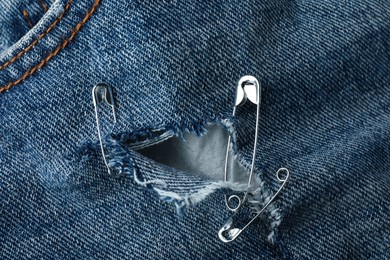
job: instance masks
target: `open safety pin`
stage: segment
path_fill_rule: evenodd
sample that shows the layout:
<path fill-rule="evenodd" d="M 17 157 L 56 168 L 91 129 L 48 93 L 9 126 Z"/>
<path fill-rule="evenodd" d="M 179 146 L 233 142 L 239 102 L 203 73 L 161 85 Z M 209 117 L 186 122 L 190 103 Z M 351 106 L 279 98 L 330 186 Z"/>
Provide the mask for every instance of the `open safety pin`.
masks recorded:
<path fill-rule="evenodd" d="M 116 116 L 113 96 L 112 87 L 109 85 L 105 83 L 98 83 L 93 87 L 92 92 L 93 102 L 95 110 L 96 123 L 97 123 L 98 136 L 103 159 L 106 166 L 108 170 L 108 173 L 111 174 L 111 170 L 108 164 L 105 153 L 103 145 L 101 130 L 99 121 L 98 110 L 98 106 L 99 104 L 104 102 L 109 105 L 112 109 L 113 116 L 114 120 L 114 123 L 116 123 Z"/>
<path fill-rule="evenodd" d="M 253 103 L 257 105 L 256 125 L 255 136 L 252 160 L 250 173 L 248 182 L 247 189 L 242 199 L 236 195 L 230 195 L 228 199 L 225 194 L 225 202 L 228 209 L 234 212 L 233 216 L 230 217 L 226 224 L 222 227 L 218 233 L 219 238 L 225 243 L 234 241 L 240 234 L 244 230 L 259 216 L 260 216 L 269 205 L 279 194 L 285 185 L 289 177 L 289 171 L 285 168 L 281 168 L 277 171 L 276 176 L 277 178 L 282 184 L 274 195 L 254 217 L 242 228 L 233 228 L 233 220 L 235 216 L 247 200 L 254 173 L 254 167 L 256 155 L 257 141 L 259 126 L 259 118 L 261 94 L 261 87 L 255 77 L 251 76 L 245 76 L 240 79 L 238 85 L 236 95 L 235 105 L 233 109 L 233 116 L 235 116 L 236 110 L 237 107 L 243 105 L 248 98 Z M 228 160 L 231 140 L 229 135 L 226 154 L 224 180 L 227 181 L 227 176 Z M 229 204 L 233 198 L 239 201 L 237 207 L 231 207 Z M 286 177 L 282 178 L 278 175 L 282 172 L 286 172 Z"/>

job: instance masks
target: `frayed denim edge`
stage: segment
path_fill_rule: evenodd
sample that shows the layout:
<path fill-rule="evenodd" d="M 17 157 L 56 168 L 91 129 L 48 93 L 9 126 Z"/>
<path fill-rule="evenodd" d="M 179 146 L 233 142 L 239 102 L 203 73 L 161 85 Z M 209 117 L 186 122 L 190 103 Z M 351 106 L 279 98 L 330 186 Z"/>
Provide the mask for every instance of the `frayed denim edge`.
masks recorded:
<path fill-rule="evenodd" d="M 146 142 L 141 142 L 141 145 L 127 145 L 128 148 L 143 147 L 154 145 L 167 139 L 174 136 L 180 136 L 185 142 L 184 132 L 195 134 L 200 137 L 207 133 L 206 125 L 220 124 L 225 127 L 231 137 L 231 149 L 234 159 L 238 161 L 245 169 L 250 169 L 252 163 L 246 160 L 236 151 L 236 131 L 233 124 L 234 118 L 221 119 L 214 119 L 191 124 L 187 127 L 172 126 L 155 129 L 142 129 L 137 131 L 124 133 L 117 135 L 110 135 L 105 138 L 108 152 L 107 154 L 108 164 L 114 171 L 120 174 L 126 174 L 133 177 L 134 181 L 141 186 L 150 188 L 157 192 L 161 200 L 175 205 L 178 216 L 183 218 L 187 208 L 199 203 L 214 192 L 220 189 L 230 189 L 237 192 L 245 192 L 247 189 L 247 183 L 238 183 L 219 181 L 211 182 L 201 189 L 194 193 L 182 195 L 172 191 L 167 190 L 167 184 L 162 180 L 145 180 L 140 174 L 134 161 L 123 146 L 130 140 L 137 140 L 138 137 L 146 138 Z M 255 177 L 259 189 L 254 192 L 248 194 L 248 202 L 254 214 L 258 213 L 267 202 L 273 197 L 273 193 L 261 179 L 258 173 Z M 271 203 L 264 212 L 270 222 L 270 232 L 266 239 L 274 245 L 277 228 L 282 221 L 282 215 L 275 203 Z M 79 148 L 82 160 L 87 160 L 90 149 L 97 151 L 99 150 L 99 143 L 84 142 Z M 152 142 L 148 142 L 148 138 L 156 139 Z M 154 133 L 159 132 L 158 138 Z"/>

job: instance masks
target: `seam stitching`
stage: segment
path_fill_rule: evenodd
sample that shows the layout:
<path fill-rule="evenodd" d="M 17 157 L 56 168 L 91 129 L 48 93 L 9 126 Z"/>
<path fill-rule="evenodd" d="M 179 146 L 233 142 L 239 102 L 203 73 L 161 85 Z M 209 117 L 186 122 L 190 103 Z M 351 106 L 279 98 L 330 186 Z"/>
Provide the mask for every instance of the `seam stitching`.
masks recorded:
<path fill-rule="evenodd" d="M 16 85 L 23 81 L 30 76 L 39 69 L 43 67 L 49 60 L 55 56 L 70 43 L 82 27 L 88 20 L 95 11 L 98 6 L 99 5 L 101 0 L 95 0 L 93 5 L 90 10 L 86 13 L 85 17 L 76 25 L 74 29 L 71 29 L 71 33 L 70 37 L 66 39 L 52 52 L 45 58 L 41 60 L 38 64 L 27 71 L 21 76 L 18 80 L 9 82 L 8 84 L 1 88 L 0 87 L 0 92 L 3 92 Z"/>
<path fill-rule="evenodd" d="M 69 1 L 65 7 L 64 12 L 62 12 L 60 16 L 58 16 L 54 22 L 41 34 L 29 45 L 18 53 L 16 55 L 6 62 L 4 64 L 0 65 L 0 70 L 4 69 L 12 63 L 14 62 L 24 54 L 30 50 L 42 39 L 55 27 L 69 9 L 73 0 L 69 0 Z M 23 16 L 26 18 L 25 14 L 23 12 Z M 31 26 L 32 28 L 32 23 Z"/>
<path fill-rule="evenodd" d="M 29 15 L 28 11 L 25 9 L 23 9 L 22 12 L 22 14 L 25 20 L 28 24 L 31 29 L 33 26 L 30 18 Z"/>
<path fill-rule="evenodd" d="M 43 0 L 38 0 L 44 11 L 45 12 L 49 11 L 48 10 L 47 6 L 46 5 Z"/>

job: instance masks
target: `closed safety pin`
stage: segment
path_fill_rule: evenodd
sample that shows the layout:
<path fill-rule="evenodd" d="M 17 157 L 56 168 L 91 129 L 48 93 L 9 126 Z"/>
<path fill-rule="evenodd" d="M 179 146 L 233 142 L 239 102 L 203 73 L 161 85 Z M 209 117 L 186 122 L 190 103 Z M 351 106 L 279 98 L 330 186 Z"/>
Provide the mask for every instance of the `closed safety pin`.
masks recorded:
<path fill-rule="evenodd" d="M 289 171 L 285 168 L 281 168 L 277 171 L 276 176 L 277 178 L 282 184 L 274 195 L 254 217 L 242 228 L 237 228 L 233 227 L 233 221 L 240 208 L 243 206 L 247 199 L 254 174 L 254 167 L 256 156 L 257 142 L 259 127 L 259 119 L 261 95 L 261 86 L 255 77 L 251 76 L 245 76 L 240 79 L 237 87 L 235 105 L 233 109 L 233 116 L 235 116 L 236 110 L 237 107 L 243 105 L 248 98 L 253 103 L 257 105 L 256 123 L 254 143 L 252 160 L 250 173 L 247 186 L 247 189 L 242 199 L 236 195 L 232 195 L 228 198 L 225 194 L 225 200 L 226 206 L 229 210 L 234 212 L 227 222 L 220 230 L 218 233 L 219 238 L 225 243 L 234 241 L 240 234 L 244 230 L 259 216 L 260 216 L 269 205 L 279 194 L 285 185 L 289 177 Z M 229 135 L 225 161 L 224 178 L 225 182 L 228 181 L 227 178 L 228 162 L 231 139 Z M 237 199 L 238 203 L 237 207 L 232 207 L 229 205 L 233 199 Z M 281 172 L 285 172 L 286 175 L 284 179 L 280 175 Z M 254 193 L 258 191 L 257 189 Z"/>
<path fill-rule="evenodd" d="M 253 177 L 254 173 L 254 166 L 255 162 L 257 145 L 259 124 L 260 103 L 261 97 L 261 87 L 259 83 L 255 77 L 251 76 L 243 76 L 239 81 L 236 93 L 235 105 L 233 109 L 233 116 L 235 116 L 237 107 L 243 105 L 246 101 L 248 99 L 253 103 L 257 105 L 256 123 L 254 143 L 253 153 L 250 173 L 248 183 L 248 188 L 244 195 L 243 200 L 236 195 L 231 195 L 228 199 L 225 194 L 225 202 L 228 209 L 234 212 L 238 211 L 246 200 Z M 224 176 L 224 182 L 228 181 L 227 179 L 228 161 L 230 146 L 231 138 L 229 134 L 228 141 L 225 161 Z M 232 207 L 229 205 L 232 199 L 238 199 L 238 204 L 236 207 Z"/>
<path fill-rule="evenodd" d="M 114 123 L 116 123 L 116 116 L 114 103 L 112 87 L 109 85 L 105 83 L 98 83 L 93 87 L 92 92 L 93 102 L 95 110 L 95 114 L 97 127 L 99 141 L 103 159 L 106 166 L 108 170 L 108 173 L 111 174 L 111 170 L 106 159 L 105 151 L 104 150 L 101 131 L 98 113 L 98 106 L 99 104 L 104 102 L 109 105 L 112 109 L 113 116 L 114 120 Z"/>

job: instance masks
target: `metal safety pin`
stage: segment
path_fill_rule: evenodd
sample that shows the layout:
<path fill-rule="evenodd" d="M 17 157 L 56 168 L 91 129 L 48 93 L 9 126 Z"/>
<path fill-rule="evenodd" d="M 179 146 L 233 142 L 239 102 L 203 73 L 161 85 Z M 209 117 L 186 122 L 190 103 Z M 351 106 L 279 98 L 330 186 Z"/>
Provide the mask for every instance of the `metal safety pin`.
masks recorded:
<path fill-rule="evenodd" d="M 254 143 L 252 160 L 250 173 L 248 183 L 248 188 L 244 195 L 243 200 L 236 195 L 230 195 L 228 199 L 225 194 L 225 202 L 228 209 L 234 212 L 237 212 L 245 202 L 247 198 L 251 182 L 253 178 L 254 172 L 254 167 L 256 155 L 256 151 L 258 138 L 259 122 L 260 107 L 261 93 L 261 87 L 258 81 L 255 77 L 251 76 L 243 76 L 239 81 L 236 93 L 235 105 L 233 109 L 233 116 L 235 116 L 237 107 L 243 105 L 246 101 L 248 99 L 253 103 L 257 105 L 256 123 Z M 231 138 L 229 134 L 226 153 L 224 173 L 224 182 L 228 181 L 227 179 L 228 161 L 230 146 Z M 238 199 L 238 204 L 236 207 L 232 207 L 229 205 L 233 199 Z"/>
<path fill-rule="evenodd" d="M 249 192 L 250 192 L 251 184 L 254 174 L 254 167 L 255 163 L 259 128 L 259 120 L 261 96 L 261 86 L 255 77 L 251 76 L 245 76 L 240 79 L 237 87 L 235 105 L 233 109 L 233 116 L 235 116 L 237 107 L 242 105 L 248 100 L 257 105 L 256 122 L 255 134 L 253 152 L 250 173 L 247 186 L 247 189 L 242 199 L 236 195 L 232 195 L 228 197 L 225 194 L 225 203 L 227 208 L 235 213 L 229 218 L 226 224 L 222 227 L 218 233 L 219 238 L 225 243 L 234 241 L 240 234 L 244 230 L 259 216 L 260 216 L 269 205 L 279 194 L 285 185 L 289 177 L 289 171 L 285 168 L 280 168 L 276 173 L 277 178 L 282 184 L 274 195 L 254 217 L 242 228 L 237 228 L 233 227 L 233 221 L 238 212 L 247 200 Z M 229 135 L 225 161 L 224 176 L 225 183 L 227 180 L 228 162 L 231 138 Z M 238 205 L 235 208 L 229 205 L 234 198 L 238 201 Z M 285 172 L 287 177 L 283 178 L 280 177 L 280 172 Z M 258 191 L 258 188 L 254 193 Z"/>
<path fill-rule="evenodd" d="M 279 194 L 285 185 L 288 180 L 290 174 L 289 173 L 288 169 L 284 168 L 280 168 L 276 173 L 277 178 L 282 184 L 279 188 L 278 190 L 273 196 L 253 218 L 242 228 L 236 228 L 232 227 L 234 218 L 237 213 L 237 212 L 232 216 L 230 217 L 226 223 L 220 230 L 218 233 L 219 238 L 224 242 L 226 243 L 234 241 L 240 234 L 243 231 L 258 217 L 260 216 L 269 205 Z M 284 179 L 280 175 L 281 172 L 285 172 L 286 175 Z"/>
<path fill-rule="evenodd" d="M 98 83 L 93 87 L 92 92 L 93 102 L 95 110 L 95 114 L 97 127 L 99 141 L 102 154 L 104 162 L 108 170 L 108 173 L 111 174 L 111 170 L 106 159 L 106 157 L 103 144 L 101 131 L 98 113 L 98 105 L 104 102 L 109 105 L 112 109 L 112 111 L 114 119 L 114 123 L 116 123 L 117 122 L 116 117 L 112 87 L 111 86 L 105 83 Z"/>

